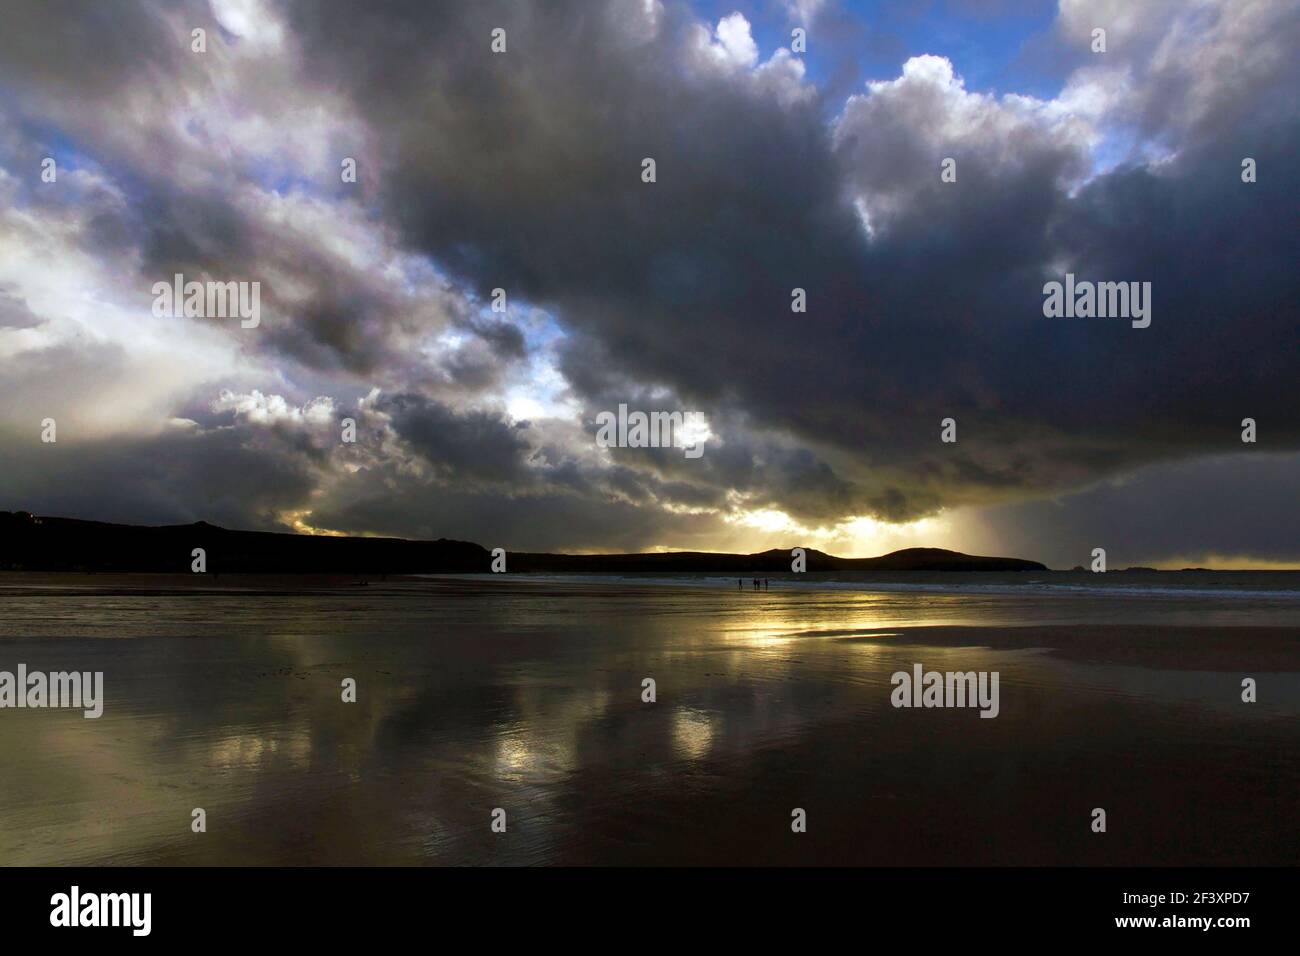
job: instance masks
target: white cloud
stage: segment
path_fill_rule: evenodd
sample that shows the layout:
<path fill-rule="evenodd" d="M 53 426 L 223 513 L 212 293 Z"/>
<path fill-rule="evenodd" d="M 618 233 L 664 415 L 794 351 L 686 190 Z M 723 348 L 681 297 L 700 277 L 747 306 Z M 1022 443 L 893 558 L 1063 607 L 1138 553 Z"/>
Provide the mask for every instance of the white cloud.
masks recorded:
<path fill-rule="evenodd" d="M 1098 138 L 1095 120 L 1089 113 L 1072 111 L 1061 103 L 1019 95 L 996 96 L 968 91 L 947 57 L 923 55 L 907 59 L 897 79 L 867 83 L 867 93 L 850 97 L 834 128 L 834 141 L 847 165 L 859 216 L 873 234 L 906 211 L 913 201 L 939 183 L 940 162 L 946 157 L 959 157 L 959 179 L 962 162 L 975 162 L 982 173 L 1009 177 L 1032 165 L 1041 156 L 1076 154 L 1078 160 L 1064 165 L 1073 176 L 1082 177 L 1086 170 L 1085 157 Z M 1072 93 L 1087 106 L 1082 89 Z"/>
<path fill-rule="evenodd" d="M 329 397 L 317 397 L 300 406 L 295 406 L 279 394 L 265 394 L 255 389 L 247 393 L 237 393 L 224 388 L 211 406 L 213 411 L 233 411 L 239 416 L 255 424 L 266 426 L 281 424 L 312 427 L 322 427 L 333 423 L 336 411 L 333 399 Z"/>
<path fill-rule="evenodd" d="M 758 48 L 752 37 L 750 24 L 742 14 L 736 12 L 722 18 L 715 29 L 715 36 L 728 58 L 739 65 L 749 67 L 755 65 L 758 59 Z"/>
<path fill-rule="evenodd" d="M 695 46 L 708 60 L 716 65 L 729 68 L 752 68 L 758 62 L 758 48 L 753 39 L 749 22 L 741 13 L 735 12 L 721 19 L 711 34 L 704 25 L 696 25 L 694 33 Z"/>
<path fill-rule="evenodd" d="M 767 61 L 760 63 L 758 47 L 752 36 L 750 22 L 738 12 L 722 18 L 712 33 L 702 24 L 696 24 L 691 35 L 693 39 L 692 53 L 697 64 L 708 70 L 715 70 L 748 78 L 756 88 L 769 95 L 783 106 L 813 99 L 817 93 L 812 86 L 804 83 L 806 65 L 786 48 L 778 48 Z"/>
<path fill-rule="evenodd" d="M 791 21 L 805 25 L 811 22 L 826 4 L 826 0 L 783 0 L 783 4 Z"/>
<path fill-rule="evenodd" d="M 244 41 L 279 49 L 283 38 L 283 29 L 280 23 L 261 0 L 209 0 L 213 15 L 224 28 Z"/>

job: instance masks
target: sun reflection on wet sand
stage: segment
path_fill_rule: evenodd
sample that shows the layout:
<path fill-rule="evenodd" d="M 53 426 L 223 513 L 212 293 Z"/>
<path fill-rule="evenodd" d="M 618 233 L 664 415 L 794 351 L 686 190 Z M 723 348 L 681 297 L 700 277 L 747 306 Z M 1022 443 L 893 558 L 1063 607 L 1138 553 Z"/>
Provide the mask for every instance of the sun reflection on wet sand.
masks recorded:
<path fill-rule="evenodd" d="M 676 751 L 681 758 L 688 761 L 697 761 L 707 756 L 710 752 L 714 737 L 713 719 L 697 710 L 683 708 L 673 712 L 673 735 Z"/>

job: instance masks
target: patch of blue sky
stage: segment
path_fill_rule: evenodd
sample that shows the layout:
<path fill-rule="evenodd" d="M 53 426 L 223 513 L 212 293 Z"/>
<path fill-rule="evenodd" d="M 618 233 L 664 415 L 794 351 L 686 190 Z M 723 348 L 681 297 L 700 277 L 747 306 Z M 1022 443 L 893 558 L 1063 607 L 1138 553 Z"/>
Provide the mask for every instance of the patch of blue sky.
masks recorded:
<path fill-rule="evenodd" d="M 97 169 L 97 165 L 92 158 L 83 153 L 74 140 L 57 127 L 24 118 L 9 116 L 8 121 L 13 123 L 20 135 L 13 138 L 0 138 L 0 162 L 12 175 L 21 180 L 39 181 L 40 163 L 46 158 L 54 158 L 58 171 L 72 170 L 84 168 Z M 21 170 L 20 165 L 28 161 L 36 156 L 36 165 L 30 170 Z"/>
<path fill-rule="evenodd" d="M 552 348 L 566 336 L 562 325 L 553 313 L 506 291 L 506 313 L 493 311 L 491 290 L 482 294 L 465 286 L 447 272 L 431 257 L 421 254 L 403 256 L 401 264 L 402 281 L 406 294 L 416 296 L 433 285 L 457 292 L 469 299 L 474 314 L 484 321 L 507 321 L 515 325 L 523 336 L 529 354 Z"/>
<path fill-rule="evenodd" d="M 97 164 L 82 152 L 71 137 L 58 128 L 45 124 L 39 124 L 28 121 L 21 124 L 21 129 L 25 139 L 36 144 L 49 156 L 54 158 L 59 169 L 94 168 Z"/>
<path fill-rule="evenodd" d="M 297 193 L 314 198 L 329 198 L 356 189 L 356 185 L 343 183 L 340 176 L 337 183 L 333 181 L 323 183 L 318 177 L 305 176 L 298 171 L 272 159 L 261 159 L 246 166 L 242 173 L 262 189 L 282 196 Z"/>
<path fill-rule="evenodd" d="M 16 120 L 15 124 L 21 134 L 13 139 L 0 137 L 0 167 L 20 185 L 11 195 L 12 201 L 18 208 L 27 208 L 33 200 L 52 198 L 52 194 L 41 195 L 36 190 L 47 183 L 43 180 L 45 159 L 53 159 L 57 182 L 63 185 L 76 182 L 67 178 L 67 174 L 81 171 L 112 180 L 111 176 L 93 156 L 83 151 L 75 140 L 56 127 L 28 120 Z M 74 188 L 73 192 L 64 191 L 58 195 L 62 201 L 74 201 L 79 194 Z"/>
<path fill-rule="evenodd" d="M 874 63 L 871 68 L 878 72 L 867 79 L 890 79 L 898 75 L 902 60 L 925 53 L 948 57 L 970 91 L 1004 93 L 1013 92 L 1045 99 L 1054 97 L 1060 90 L 1061 76 L 1040 71 L 1022 54 L 1032 41 L 1049 33 L 1058 11 L 1054 0 L 869 0 L 844 0 L 844 8 L 864 20 L 869 30 L 878 31 L 898 41 L 903 58 L 894 63 Z"/>
<path fill-rule="evenodd" d="M 824 88 L 833 80 L 843 84 L 846 70 L 857 74 L 851 87 L 856 93 L 866 81 L 895 79 L 906 59 L 928 53 L 948 57 L 971 91 L 1003 93 L 1012 92 L 1048 99 L 1059 93 L 1063 77 L 1051 65 L 1025 53 L 1027 45 L 1049 33 L 1058 11 L 1054 0 L 824 0 L 808 27 L 808 53 L 803 57 L 808 81 Z M 791 46 L 790 32 L 800 18 L 790 13 L 800 5 L 792 0 L 692 0 L 695 11 L 712 26 L 729 13 L 740 12 L 747 18 L 763 61 L 778 48 Z"/>

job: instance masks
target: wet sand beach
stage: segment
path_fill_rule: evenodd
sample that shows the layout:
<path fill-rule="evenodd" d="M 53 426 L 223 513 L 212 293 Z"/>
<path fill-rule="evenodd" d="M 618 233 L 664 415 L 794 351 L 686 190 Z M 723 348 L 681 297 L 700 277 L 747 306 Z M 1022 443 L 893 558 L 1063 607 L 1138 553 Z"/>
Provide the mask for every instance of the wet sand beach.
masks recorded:
<path fill-rule="evenodd" d="M 954 864 L 1294 864 L 1300 857 L 1300 602 L 1275 585 L 1195 587 L 1178 594 L 1053 591 L 960 574 L 927 590 L 898 589 L 895 582 L 772 582 L 770 592 L 735 591 L 735 582 L 500 578 L 341 580 L 180 581 L 162 576 L 0 575 L 0 669 L 103 671 L 106 702 L 97 721 L 68 710 L 0 709 L 0 863 L 285 864 Z M 999 672 L 999 716 L 988 720 L 971 708 L 894 708 L 891 675 L 920 663 L 926 670 Z M 206 809 L 207 833 L 190 831 L 192 808 Z M 357 703 L 341 702 L 341 681 L 357 680 Z M 491 810 L 506 810 L 507 833 L 491 832 Z M 1243 677 L 1257 681 L 1257 703 L 1241 701 Z M 807 833 L 790 832 L 793 809 L 806 810 Z M 1091 832 L 1091 812 L 1106 809 L 1107 832 Z M 642 701 L 644 679 L 655 680 L 656 701 Z"/>

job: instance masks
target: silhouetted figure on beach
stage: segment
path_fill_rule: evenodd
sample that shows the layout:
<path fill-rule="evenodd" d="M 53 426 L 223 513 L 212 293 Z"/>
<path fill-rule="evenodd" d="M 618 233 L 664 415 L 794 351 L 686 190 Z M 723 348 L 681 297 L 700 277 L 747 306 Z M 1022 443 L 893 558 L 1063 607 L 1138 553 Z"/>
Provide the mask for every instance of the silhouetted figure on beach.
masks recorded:
<path fill-rule="evenodd" d="M 743 584 L 742 579 L 737 579 L 738 590 L 743 590 Z"/>
<path fill-rule="evenodd" d="M 768 579 L 764 578 L 763 581 L 763 590 L 768 592 L 769 588 Z"/>

